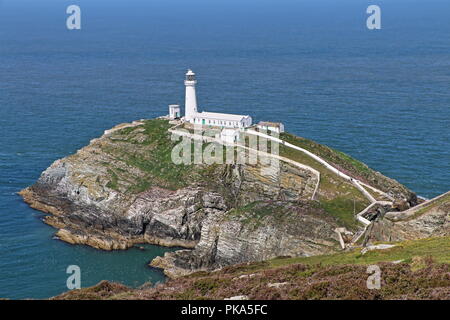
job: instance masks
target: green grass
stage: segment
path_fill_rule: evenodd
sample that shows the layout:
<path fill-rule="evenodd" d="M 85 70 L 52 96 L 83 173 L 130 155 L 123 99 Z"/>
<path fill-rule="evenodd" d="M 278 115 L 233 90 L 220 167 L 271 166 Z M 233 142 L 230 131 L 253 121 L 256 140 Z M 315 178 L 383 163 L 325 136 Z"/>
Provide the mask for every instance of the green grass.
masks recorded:
<path fill-rule="evenodd" d="M 175 190 L 186 186 L 188 181 L 187 177 L 193 166 L 173 163 L 171 156 L 172 149 L 179 141 L 171 141 L 169 131 L 170 125 L 167 120 L 156 119 L 152 120 L 146 120 L 143 125 L 121 129 L 114 133 L 111 139 L 114 143 L 103 146 L 103 150 L 113 156 L 116 160 L 117 165 L 111 164 L 107 171 L 111 177 L 110 181 L 107 186 L 113 189 L 117 189 L 121 182 L 129 180 L 128 186 L 126 191 L 137 193 L 141 192 L 155 185 L 169 189 Z M 137 168 L 141 174 L 130 176 L 131 171 L 127 168 Z"/>
<path fill-rule="evenodd" d="M 290 207 L 285 204 L 275 203 L 264 201 L 256 201 L 242 207 L 233 209 L 229 211 L 227 215 L 227 219 L 237 219 L 245 225 L 252 225 L 256 228 L 262 225 L 266 218 L 270 217 L 281 223 L 284 219 L 288 218 L 290 212 Z"/>
<path fill-rule="evenodd" d="M 355 213 L 362 211 L 366 206 L 364 203 L 360 202 L 353 201 L 352 199 L 340 196 L 335 198 L 331 200 L 324 200 L 320 201 L 321 207 L 331 215 L 335 217 L 342 225 L 349 229 L 353 229 L 358 223 L 355 217 Z"/>

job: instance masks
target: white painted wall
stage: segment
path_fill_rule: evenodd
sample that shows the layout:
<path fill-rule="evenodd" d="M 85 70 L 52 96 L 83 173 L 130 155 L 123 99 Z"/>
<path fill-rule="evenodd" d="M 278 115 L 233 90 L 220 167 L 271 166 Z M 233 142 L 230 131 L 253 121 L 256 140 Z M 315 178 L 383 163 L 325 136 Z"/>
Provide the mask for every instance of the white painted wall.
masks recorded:
<path fill-rule="evenodd" d="M 187 121 L 191 121 L 194 117 L 197 112 L 197 102 L 196 97 L 195 86 L 191 85 L 186 85 L 185 107 L 186 119 Z"/>
<path fill-rule="evenodd" d="M 169 115 L 170 119 L 174 119 L 182 116 L 181 115 L 181 114 L 179 105 L 169 105 Z"/>
<path fill-rule="evenodd" d="M 198 124 L 203 124 L 203 120 L 205 120 L 204 126 L 205 125 L 218 126 L 229 128 L 243 128 L 251 126 L 252 121 L 251 117 L 242 119 L 243 120 L 237 121 L 233 121 L 220 119 L 216 119 L 204 118 L 198 116 L 202 113 L 200 113 L 193 119 L 193 123 Z"/>

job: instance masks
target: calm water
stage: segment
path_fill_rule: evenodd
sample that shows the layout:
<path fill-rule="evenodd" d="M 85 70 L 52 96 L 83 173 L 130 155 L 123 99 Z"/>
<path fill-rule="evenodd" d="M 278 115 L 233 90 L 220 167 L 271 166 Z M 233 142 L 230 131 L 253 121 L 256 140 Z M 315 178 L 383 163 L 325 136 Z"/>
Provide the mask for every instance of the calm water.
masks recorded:
<path fill-rule="evenodd" d="M 188 66 L 198 73 L 198 103 L 210 111 L 251 114 L 255 120 L 278 120 L 284 122 L 288 131 L 310 138 L 348 153 L 426 197 L 432 197 L 449 190 L 450 170 L 450 26 L 448 1 L 376 1 L 382 8 L 382 31 L 370 31 L 365 28 L 367 1 L 300 1 L 277 0 L 249 1 L 161 1 L 44 0 L 38 1 L 0 0 L 0 297 L 19 298 L 40 298 L 55 295 L 65 290 L 66 269 L 71 263 L 81 266 L 83 287 L 105 279 L 119 281 L 136 286 L 148 281 L 162 281 L 162 274 L 145 266 L 154 256 L 163 254 L 164 249 L 148 245 L 146 251 L 101 252 L 84 246 L 71 246 L 51 238 L 55 230 L 41 223 L 42 215 L 26 206 L 15 193 L 33 183 L 53 161 L 74 152 L 115 124 L 142 118 L 150 118 L 166 113 L 168 103 L 183 103 L 183 75 Z M 79 4 L 82 10 L 82 31 L 68 31 L 65 27 L 66 9 L 69 4 Z"/>

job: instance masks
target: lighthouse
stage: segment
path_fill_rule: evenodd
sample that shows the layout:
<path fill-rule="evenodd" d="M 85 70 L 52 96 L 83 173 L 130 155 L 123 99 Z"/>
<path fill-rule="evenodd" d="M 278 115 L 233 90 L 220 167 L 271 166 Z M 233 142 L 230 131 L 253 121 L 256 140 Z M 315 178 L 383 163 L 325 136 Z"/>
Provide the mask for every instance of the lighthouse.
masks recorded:
<path fill-rule="evenodd" d="M 241 115 L 221 113 L 211 112 L 198 112 L 197 107 L 196 93 L 195 86 L 197 82 L 193 71 L 189 69 L 186 74 L 186 77 L 184 82 L 186 87 L 185 104 L 185 121 L 197 125 L 215 126 L 220 128 L 246 128 L 252 126 L 252 118 L 248 115 Z M 170 107 L 169 110 L 171 115 L 176 113 L 174 107 Z"/>
<path fill-rule="evenodd" d="M 191 122 L 192 122 L 195 117 L 197 113 L 197 104 L 195 86 L 197 82 L 195 78 L 195 73 L 191 70 L 189 69 L 186 74 L 186 77 L 184 83 L 186 88 L 185 101 L 185 115 L 186 121 Z"/>

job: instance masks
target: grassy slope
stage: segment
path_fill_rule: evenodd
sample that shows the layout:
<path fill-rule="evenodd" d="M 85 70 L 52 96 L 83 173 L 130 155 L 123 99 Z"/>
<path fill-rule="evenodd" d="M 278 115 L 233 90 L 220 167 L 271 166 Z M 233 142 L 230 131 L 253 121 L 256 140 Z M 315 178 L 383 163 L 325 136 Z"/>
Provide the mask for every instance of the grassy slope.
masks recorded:
<path fill-rule="evenodd" d="M 102 150 L 115 159 L 112 163 L 104 163 L 103 165 L 107 166 L 110 177 L 110 181 L 107 187 L 125 192 L 139 193 L 154 185 L 174 190 L 187 186 L 189 180 L 186 178 L 193 173 L 194 169 L 193 165 L 174 164 L 171 159 L 171 151 L 177 142 L 170 139 L 170 135 L 167 130 L 170 128 L 169 122 L 162 120 L 156 119 L 154 120 L 147 120 L 143 125 L 125 128 L 114 132 L 109 139 L 109 143 L 102 145 Z M 138 172 L 138 174 L 133 174 L 133 172 Z"/>
<path fill-rule="evenodd" d="M 299 222 L 299 217 L 305 215 L 310 215 L 321 219 L 323 223 L 335 221 L 331 218 L 330 218 L 328 213 L 324 212 L 319 204 L 313 201 L 299 203 L 295 202 L 277 201 L 255 201 L 244 206 L 232 209 L 227 213 L 226 220 L 231 221 L 239 221 L 244 225 L 254 229 L 268 224 L 269 225 L 274 224 L 287 227 L 290 226 L 303 228 L 306 226 Z M 323 240 L 336 241 L 332 239 L 325 239 Z"/>
<path fill-rule="evenodd" d="M 312 152 L 320 157 L 324 159 L 334 166 L 347 171 L 356 177 L 362 178 L 375 173 L 373 170 L 363 163 L 357 160 L 342 152 L 338 151 L 326 146 L 322 145 L 310 140 L 304 138 L 298 137 L 288 133 L 283 133 L 279 136 L 282 140 L 300 147 Z"/>
<path fill-rule="evenodd" d="M 385 192 L 390 191 L 386 188 L 396 182 L 381 175 L 363 163 L 342 152 L 320 144 L 310 140 L 287 133 L 281 133 L 280 138 L 287 142 L 305 149 L 312 152 L 325 160 L 329 163 L 352 177 L 376 187 Z M 380 200 L 382 200 L 378 194 L 373 195 Z M 405 191 L 407 190 L 403 185 Z"/>
<path fill-rule="evenodd" d="M 318 199 L 322 207 L 329 213 L 335 217 L 345 226 L 351 229 L 358 224 L 354 216 L 354 214 L 359 212 L 369 205 L 370 203 L 356 187 L 334 174 L 324 166 L 304 153 L 281 145 L 280 148 L 280 155 L 290 159 L 309 166 L 319 171 L 321 176 L 318 193 Z"/>

